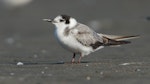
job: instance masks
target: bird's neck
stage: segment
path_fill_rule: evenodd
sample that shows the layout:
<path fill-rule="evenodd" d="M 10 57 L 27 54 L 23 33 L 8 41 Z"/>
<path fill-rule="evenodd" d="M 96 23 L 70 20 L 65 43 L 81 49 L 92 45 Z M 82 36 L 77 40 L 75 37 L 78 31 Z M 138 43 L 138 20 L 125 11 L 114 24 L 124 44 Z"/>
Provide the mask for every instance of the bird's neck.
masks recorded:
<path fill-rule="evenodd" d="M 77 25 L 77 21 L 75 19 L 71 19 L 70 24 L 68 26 L 69 29 L 73 28 Z"/>
<path fill-rule="evenodd" d="M 61 24 L 57 24 L 55 25 L 57 29 L 64 29 L 68 26 L 67 25 Z"/>
<path fill-rule="evenodd" d="M 59 35 L 63 34 L 64 30 L 68 27 L 65 25 L 58 24 L 54 26 L 56 26 L 56 33 Z"/>

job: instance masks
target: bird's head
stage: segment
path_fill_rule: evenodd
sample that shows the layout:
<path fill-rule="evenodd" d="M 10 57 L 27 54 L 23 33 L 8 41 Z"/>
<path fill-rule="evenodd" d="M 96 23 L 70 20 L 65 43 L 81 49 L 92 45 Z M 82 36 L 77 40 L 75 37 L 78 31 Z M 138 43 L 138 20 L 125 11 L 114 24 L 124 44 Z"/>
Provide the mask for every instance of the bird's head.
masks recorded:
<path fill-rule="evenodd" d="M 73 28 L 76 24 L 77 26 L 77 22 L 75 18 L 74 20 L 74 18 L 67 15 L 60 15 L 55 18 L 53 19 L 43 19 L 44 21 L 49 22 L 50 22 L 56 26 L 56 28 L 64 28 L 68 27 L 69 28 Z"/>

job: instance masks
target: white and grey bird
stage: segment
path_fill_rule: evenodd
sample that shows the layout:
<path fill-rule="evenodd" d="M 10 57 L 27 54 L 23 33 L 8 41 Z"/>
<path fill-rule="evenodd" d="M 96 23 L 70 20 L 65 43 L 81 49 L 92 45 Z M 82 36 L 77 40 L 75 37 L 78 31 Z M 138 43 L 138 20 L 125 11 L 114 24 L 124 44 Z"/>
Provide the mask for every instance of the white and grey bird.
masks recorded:
<path fill-rule="evenodd" d="M 109 35 L 98 33 L 97 33 L 93 30 L 87 26 L 78 22 L 77 21 L 76 19 L 67 15 L 60 15 L 53 19 L 42 19 L 45 21 L 50 22 L 55 25 L 55 35 L 58 41 L 62 46 L 63 47 L 74 54 L 73 55 L 71 62 L 73 63 L 75 62 L 75 58 L 76 54 L 80 54 L 80 57 L 78 61 L 80 63 L 82 57 L 98 50 L 105 47 L 106 46 L 116 46 L 124 44 L 127 44 L 131 42 L 126 40 L 138 37 L 137 35 L 135 36 L 123 36 Z"/>

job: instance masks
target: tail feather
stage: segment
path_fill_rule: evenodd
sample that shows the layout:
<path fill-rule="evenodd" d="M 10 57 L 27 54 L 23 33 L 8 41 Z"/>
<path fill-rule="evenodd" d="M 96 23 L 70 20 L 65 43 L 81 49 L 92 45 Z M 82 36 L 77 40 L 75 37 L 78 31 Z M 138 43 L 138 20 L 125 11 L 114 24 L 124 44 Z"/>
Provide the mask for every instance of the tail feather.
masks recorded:
<path fill-rule="evenodd" d="M 104 45 L 105 46 L 115 46 L 119 45 L 128 44 L 132 42 L 124 40 L 119 41 L 112 39 L 106 38 L 108 37 L 103 37 Z"/>
<path fill-rule="evenodd" d="M 104 46 L 116 46 L 126 44 L 128 44 L 132 42 L 128 41 L 128 39 L 132 39 L 140 37 L 138 36 L 140 35 L 136 35 L 132 36 L 134 35 L 130 36 L 122 36 L 112 35 L 102 34 L 98 34 L 103 40 Z"/>
<path fill-rule="evenodd" d="M 113 39 L 117 41 L 126 40 L 137 38 L 139 38 L 139 35 L 136 35 L 132 36 L 134 35 L 130 36 L 123 36 L 111 35 L 101 34 L 97 34 L 99 35 L 103 37 L 103 36 L 109 38 L 109 39 Z"/>
<path fill-rule="evenodd" d="M 136 36 L 121 36 L 114 39 L 118 41 L 124 40 L 127 40 L 137 38 L 139 38 L 139 35 L 134 35 Z"/>

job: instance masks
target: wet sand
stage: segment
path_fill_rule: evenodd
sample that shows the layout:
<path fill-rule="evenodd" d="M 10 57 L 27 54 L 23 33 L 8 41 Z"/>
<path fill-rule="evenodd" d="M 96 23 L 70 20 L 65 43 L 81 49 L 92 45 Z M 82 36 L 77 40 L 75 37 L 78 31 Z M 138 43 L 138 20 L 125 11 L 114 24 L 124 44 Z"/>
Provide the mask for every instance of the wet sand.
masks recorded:
<path fill-rule="evenodd" d="M 15 8 L 10 10 L 0 6 L 1 13 L 0 14 L 0 78 L 0 84 L 84 84 L 82 83 L 91 84 L 150 84 L 150 52 L 149 54 L 150 47 L 149 43 L 150 43 L 150 23 L 148 18 L 150 14 L 148 0 L 142 1 L 124 1 L 116 0 L 115 2 L 111 1 L 109 3 L 105 1 L 94 0 L 92 1 L 88 0 L 74 1 L 61 1 L 58 4 L 58 0 L 53 1 L 47 0 L 36 0 L 30 4 L 20 8 Z M 69 52 L 60 47 L 60 46 L 56 41 L 53 34 L 54 26 L 48 23 L 43 22 L 42 19 L 56 16 L 59 14 L 68 14 L 78 19 L 82 23 L 86 24 L 91 27 L 98 32 L 109 34 L 130 35 L 140 35 L 141 37 L 137 39 L 132 40 L 131 39 L 132 43 L 128 45 L 124 45 L 120 47 L 107 47 L 89 55 L 83 58 L 81 64 L 69 64 L 73 54 Z"/>

